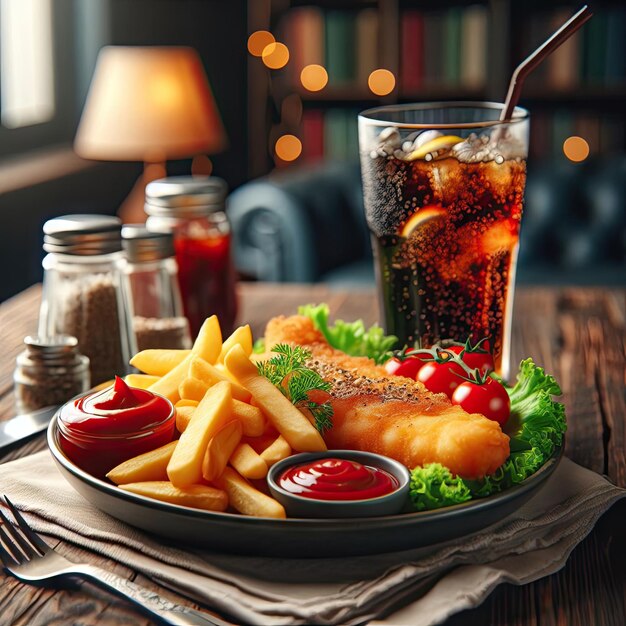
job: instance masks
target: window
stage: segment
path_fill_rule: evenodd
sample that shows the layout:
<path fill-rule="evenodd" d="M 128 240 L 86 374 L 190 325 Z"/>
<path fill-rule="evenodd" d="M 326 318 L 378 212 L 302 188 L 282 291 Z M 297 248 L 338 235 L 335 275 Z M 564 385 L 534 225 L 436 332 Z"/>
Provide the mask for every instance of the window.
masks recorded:
<path fill-rule="evenodd" d="M 51 0 L 0 0 L 0 108 L 2 125 L 8 128 L 16 128 L 49 121 L 54 117 L 55 109 L 54 91 L 52 21 Z"/>
<path fill-rule="evenodd" d="M 77 119 L 75 33 L 74 0 L 0 0 L 0 158 L 15 155 L 54 144 L 71 142 Z"/>

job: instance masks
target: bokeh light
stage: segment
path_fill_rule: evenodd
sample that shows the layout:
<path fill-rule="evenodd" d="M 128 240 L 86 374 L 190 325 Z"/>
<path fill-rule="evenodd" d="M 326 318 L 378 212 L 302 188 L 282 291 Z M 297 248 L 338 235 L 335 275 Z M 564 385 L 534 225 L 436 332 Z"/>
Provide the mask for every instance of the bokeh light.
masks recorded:
<path fill-rule="evenodd" d="M 275 145 L 275 153 L 282 161 L 293 161 L 299 157 L 302 151 L 302 145 L 300 140 L 295 135 L 287 134 L 278 138 Z"/>
<path fill-rule="evenodd" d="M 390 71 L 385 69 L 375 69 L 369 76 L 368 81 L 368 85 L 371 91 L 376 95 L 382 96 L 387 95 L 393 91 L 395 87 L 396 81 L 394 74 Z"/>
<path fill-rule="evenodd" d="M 271 69 L 279 69 L 285 66 L 289 59 L 289 50 L 285 44 L 278 42 L 274 42 L 265 47 L 262 52 L 262 59 L 264 64 Z"/>
<path fill-rule="evenodd" d="M 301 72 L 300 76 L 301 82 L 304 88 L 312 92 L 321 90 L 328 84 L 328 74 L 326 70 L 323 66 L 316 64 L 312 64 L 304 67 Z"/>
<path fill-rule="evenodd" d="M 213 165 L 211 159 L 206 155 L 201 154 L 193 157 L 191 167 L 191 171 L 192 175 L 197 176 L 207 176 L 211 175 L 213 169 Z"/>
<path fill-rule="evenodd" d="M 566 139 L 563 144 L 563 151 L 565 155 L 570 161 L 577 162 L 583 161 L 589 156 L 590 150 L 588 142 L 580 136 L 571 136 Z"/>
<path fill-rule="evenodd" d="M 249 36 L 247 45 L 249 53 L 254 56 L 261 57 L 264 49 L 269 45 L 275 42 L 275 38 L 270 32 L 263 30 L 259 30 L 254 32 Z"/>

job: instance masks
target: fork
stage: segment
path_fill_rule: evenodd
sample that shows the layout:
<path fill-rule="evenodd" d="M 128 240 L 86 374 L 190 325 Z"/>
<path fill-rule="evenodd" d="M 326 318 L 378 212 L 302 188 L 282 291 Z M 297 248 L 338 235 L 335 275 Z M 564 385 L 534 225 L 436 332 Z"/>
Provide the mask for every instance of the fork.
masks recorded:
<path fill-rule="evenodd" d="M 0 509 L 0 558 L 6 570 L 22 582 L 30 584 L 49 582 L 54 582 L 68 578 L 88 581 L 116 595 L 127 599 L 144 612 L 156 618 L 162 623 L 178 625 L 215 626 L 231 626 L 227 622 L 199 611 L 164 600 L 156 593 L 98 567 L 89 564 L 72 562 L 61 555 L 48 545 L 33 531 L 20 513 L 5 495 L 4 499 L 16 522 L 12 523 Z"/>

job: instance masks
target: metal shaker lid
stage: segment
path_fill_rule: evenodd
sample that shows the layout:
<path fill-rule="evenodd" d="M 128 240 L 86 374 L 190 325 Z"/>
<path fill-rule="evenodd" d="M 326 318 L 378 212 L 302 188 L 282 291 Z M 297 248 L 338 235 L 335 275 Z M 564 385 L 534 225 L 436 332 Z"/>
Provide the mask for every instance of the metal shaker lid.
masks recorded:
<path fill-rule="evenodd" d="M 77 255 L 100 255 L 116 252 L 122 250 L 121 237 L 122 224 L 120 219 L 114 216 L 83 214 L 75 214 L 58 217 L 47 221 L 43 226 L 44 238 L 43 248 L 47 252 Z"/>
<path fill-rule="evenodd" d="M 154 261 L 174 256 L 175 252 L 174 246 L 173 237 L 170 233 L 153 232 L 149 230 L 142 224 L 129 224 L 122 227 L 122 243 L 128 259 L 131 263 Z"/>
<path fill-rule="evenodd" d="M 146 186 L 145 209 L 146 213 L 151 216 L 170 217 L 197 217 L 224 210 L 224 204 L 227 192 L 227 186 L 224 180 L 217 177 L 199 176 L 180 176 L 159 179 L 151 182 Z"/>

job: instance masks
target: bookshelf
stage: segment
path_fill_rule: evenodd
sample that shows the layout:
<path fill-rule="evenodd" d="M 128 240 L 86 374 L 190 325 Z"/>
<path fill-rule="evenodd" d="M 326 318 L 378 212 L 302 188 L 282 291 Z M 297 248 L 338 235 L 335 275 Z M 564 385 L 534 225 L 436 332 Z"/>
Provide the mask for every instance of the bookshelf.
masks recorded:
<path fill-rule="evenodd" d="M 384 104 L 444 100 L 503 100 L 513 68 L 560 24 L 578 9 L 580 3 L 501 0 L 475 1 L 445 0 L 435 3 L 424 0 L 249 0 L 249 33 L 267 29 L 290 49 L 290 59 L 284 69 L 268 70 L 259 58 L 249 56 L 248 82 L 250 137 L 250 175 L 254 177 L 290 164 L 274 157 L 273 145 L 280 134 L 293 134 L 302 141 L 302 154 L 293 163 L 312 162 L 323 159 L 354 159 L 357 155 L 356 114 L 363 109 Z M 564 158 L 561 147 L 564 139 L 575 133 L 587 139 L 592 154 L 625 152 L 626 140 L 623 104 L 626 97 L 626 7 L 622 2 L 609 0 L 595 4 L 593 19 L 559 49 L 527 81 L 520 104 L 531 110 L 531 157 Z M 308 91 L 300 82 L 300 70 L 311 63 L 326 67 L 329 82 L 320 91 Z M 396 78 L 395 88 L 387 95 L 375 95 L 368 86 L 368 74 L 378 67 L 390 70 Z"/>

